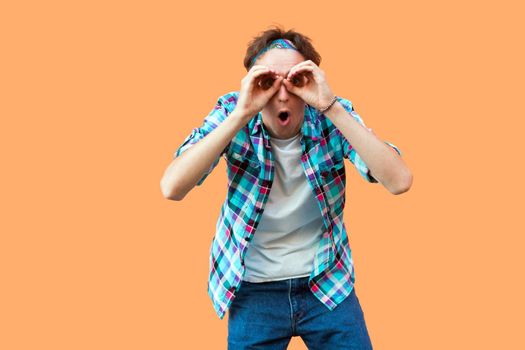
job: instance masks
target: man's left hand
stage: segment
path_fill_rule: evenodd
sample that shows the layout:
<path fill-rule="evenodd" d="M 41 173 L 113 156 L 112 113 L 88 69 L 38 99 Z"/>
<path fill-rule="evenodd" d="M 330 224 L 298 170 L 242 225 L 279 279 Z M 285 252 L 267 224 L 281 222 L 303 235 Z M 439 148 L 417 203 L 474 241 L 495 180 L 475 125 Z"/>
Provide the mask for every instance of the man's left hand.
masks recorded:
<path fill-rule="evenodd" d="M 299 63 L 291 68 L 286 78 L 282 81 L 288 91 L 301 98 L 307 104 L 319 110 L 320 109 L 327 106 L 332 100 L 334 96 L 326 80 L 324 71 L 322 71 L 312 60 L 308 60 Z"/>

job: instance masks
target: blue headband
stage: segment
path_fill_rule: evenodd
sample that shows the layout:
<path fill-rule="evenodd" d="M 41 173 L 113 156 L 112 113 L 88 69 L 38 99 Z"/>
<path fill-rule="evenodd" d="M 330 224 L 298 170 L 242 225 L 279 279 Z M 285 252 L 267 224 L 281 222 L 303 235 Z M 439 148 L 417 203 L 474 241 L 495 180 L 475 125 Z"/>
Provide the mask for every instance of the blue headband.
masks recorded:
<path fill-rule="evenodd" d="M 271 49 L 277 48 L 282 49 L 292 49 L 298 51 L 297 49 L 291 41 L 287 39 L 276 39 L 264 48 L 253 58 L 251 62 L 250 67 L 254 64 L 258 57 L 265 53 L 267 51 Z"/>

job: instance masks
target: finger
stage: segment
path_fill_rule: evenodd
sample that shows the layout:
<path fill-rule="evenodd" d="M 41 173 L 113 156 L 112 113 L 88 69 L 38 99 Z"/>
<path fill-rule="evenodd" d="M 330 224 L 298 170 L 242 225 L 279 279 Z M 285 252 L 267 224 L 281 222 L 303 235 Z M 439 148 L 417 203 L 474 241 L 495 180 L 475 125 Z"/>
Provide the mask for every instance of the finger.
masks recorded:
<path fill-rule="evenodd" d="M 310 80 L 315 79 L 312 73 L 308 71 L 303 71 L 297 73 L 286 79 L 288 81 L 293 85 L 297 87 L 301 87 L 307 84 Z"/>
<path fill-rule="evenodd" d="M 252 77 L 253 76 L 255 80 L 255 78 L 260 77 L 264 75 L 272 75 L 275 79 L 278 75 L 277 72 L 274 70 L 269 68 L 263 69 L 265 68 L 260 68 L 262 69 L 257 70 L 252 73 Z"/>
<path fill-rule="evenodd" d="M 309 80 L 315 79 L 312 77 L 312 73 L 308 72 L 302 72 L 297 74 L 296 74 L 285 80 L 287 80 L 294 85 L 298 87 L 300 87 L 307 84 Z"/>
<path fill-rule="evenodd" d="M 310 60 L 306 60 L 299 63 L 292 67 L 289 72 L 288 75 L 292 74 L 294 71 L 300 68 L 305 66 L 314 67 L 318 67 L 314 62 Z"/>
<path fill-rule="evenodd" d="M 251 77 L 252 84 L 264 89 L 266 89 L 270 88 L 273 83 L 275 76 L 270 76 L 273 75 L 269 70 L 262 69 L 252 73 L 252 79 Z"/>
<path fill-rule="evenodd" d="M 277 76 L 277 77 L 273 83 L 272 86 L 272 90 L 276 90 L 280 87 L 282 80 L 283 82 L 284 77 L 280 76 Z"/>
<path fill-rule="evenodd" d="M 319 82 L 323 81 L 323 76 L 319 73 L 317 69 L 312 67 L 301 67 L 298 71 L 294 72 L 289 78 L 287 78 L 289 81 L 293 82 L 300 78 L 300 81 L 303 81 L 302 77 L 306 78 L 306 80 L 305 84 L 308 82 L 309 78 L 313 78 L 313 80 L 314 80 L 319 83 Z"/>
<path fill-rule="evenodd" d="M 282 77 L 277 77 L 273 82 L 271 85 L 264 85 L 264 84 L 261 86 L 264 94 L 270 97 L 274 95 L 278 90 L 280 87 L 281 83 L 284 78 Z"/>
<path fill-rule="evenodd" d="M 284 78 L 280 76 L 277 76 L 273 77 L 264 77 L 260 79 L 256 84 L 264 90 L 269 90 L 267 89 L 273 90 L 277 87 L 279 87 L 281 82 Z"/>
<path fill-rule="evenodd" d="M 252 77 L 252 79 L 254 79 L 264 74 L 269 74 L 276 75 L 274 70 L 269 67 L 260 65 L 255 68 L 250 70 L 247 75 Z"/>
<path fill-rule="evenodd" d="M 290 93 L 301 98 L 301 93 L 303 89 L 294 85 L 290 82 L 285 79 L 283 79 L 282 83 L 284 84 L 289 93 Z"/>
<path fill-rule="evenodd" d="M 316 64 L 312 62 L 301 66 L 292 67 L 292 68 L 289 72 L 287 77 L 289 78 L 297 74 L 299 74 L 305 71 L 310 71 L 315 77 L 319 79 L 323 77 L 324 77 L 324 73 Z"/>
<path fill-rule="evenodd" d="M 297 88 L 292 82 L 286 79 L 285 78 L 282 82 L 285 86 L 288 91 L 293 93 Z"/>
<path fill-rule="evenodd" d="M 276 75 L 278 75 L 278 72 L 274 69 L 270 67 L 262 65 L 256 65 L 251 68 L 249 72 L 252 73 L 256 71 L 258 71 L 262 69 L 265 69 L 271 72 Z"/>
<path fill-rule="evenodd" d="M 261 69 L 254 70 L 251 74 L 253 78 L 255 78 L 265 74 L 268 74 L 270 72 L 268 68 L 259 68 Z"/>
<path fill-rule="evenodd" d="M 293 77 L 295 75 L 302 72 L 307 71 L 314 72 L 315 70 L 315 68 L 311 66 L 305 66 L 307 65 L 295 68 L 292 68 L 287 77 L 289 79 Z"/>
<path fill-rule="evenodd" d="M 260 75 L 268 72 L 268 67 L 262 66 L 257 66 L 256 68 L 252 68 L 245 77 L 243 77 L 242 81 L 248 81 L 246 82 L 252 81 L 252 82 L 256 80 L 259 75 L 260 77 Z"/>

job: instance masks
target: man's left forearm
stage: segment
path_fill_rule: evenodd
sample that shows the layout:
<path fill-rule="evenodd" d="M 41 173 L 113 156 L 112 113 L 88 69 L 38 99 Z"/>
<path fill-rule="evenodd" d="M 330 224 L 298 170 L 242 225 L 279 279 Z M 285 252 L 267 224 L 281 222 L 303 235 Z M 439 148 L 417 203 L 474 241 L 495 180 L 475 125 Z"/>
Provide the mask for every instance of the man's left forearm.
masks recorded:
<path fill-rule="evenodd" d="M 329 110 L 324 113 L 332 122 L 348 141 L 366 164 L 374 178 L 379 182 L 393 194 L 399 194 L 408 191 L 412 183 L 412 175 L 402 158 L 396 151 L 363 126 L 349 114 L 339 102 L 335 102 Z"/>

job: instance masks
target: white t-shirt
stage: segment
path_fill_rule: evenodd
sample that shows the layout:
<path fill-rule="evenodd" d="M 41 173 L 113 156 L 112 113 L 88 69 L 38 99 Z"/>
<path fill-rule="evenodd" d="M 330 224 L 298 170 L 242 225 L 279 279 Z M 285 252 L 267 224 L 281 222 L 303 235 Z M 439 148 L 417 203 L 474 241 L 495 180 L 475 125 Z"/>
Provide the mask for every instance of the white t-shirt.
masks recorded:
<path fill-rule="evenodd" d="M 262 282 L 309 276 L 313 268 L 313 261 L 322 235 L 323 223 L 320 209 L 316 201 L 301 164 L 301 132 L 294 137 L 287 139 L 280 139 L 270 138 L 275 164 L 275 174 L 268 200 L 265 205 L 261 220 L 247 248 L 244 260 L 245 266 L 244 280 L 251 282 Z"/>

